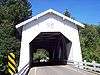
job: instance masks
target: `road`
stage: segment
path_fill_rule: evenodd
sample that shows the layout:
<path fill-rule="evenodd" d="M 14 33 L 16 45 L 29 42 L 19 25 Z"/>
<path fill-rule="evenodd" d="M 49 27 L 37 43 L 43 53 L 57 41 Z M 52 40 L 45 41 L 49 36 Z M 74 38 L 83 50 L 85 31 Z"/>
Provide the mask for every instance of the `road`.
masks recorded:
<path fill-rule="evenodd" d="M 78 70 L 67 65 L 65 66 L 49 66 L 37 67 L 31 68 L 28 75 L 95 75 L 97 74 L 92 74 L 92 73 L 81 70 Z"/>

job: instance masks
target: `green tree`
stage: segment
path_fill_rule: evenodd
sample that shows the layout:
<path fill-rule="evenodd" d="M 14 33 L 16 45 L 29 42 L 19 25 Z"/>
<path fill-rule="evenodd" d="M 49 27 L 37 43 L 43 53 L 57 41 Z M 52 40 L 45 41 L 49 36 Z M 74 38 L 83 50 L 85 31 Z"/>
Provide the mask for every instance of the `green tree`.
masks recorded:
<path fill-rule="evenodd" d="M 100 37 L 100 25 L 97 25 L 95 26 L 98 32 L 98 33 Z"/>
<path fill-rule="evenodd" d="M 49 56 L 49 53 L 44 49 L 37 49 L 35 54 L 34 52 L 33 55 L 33 60 L 39 62 L 41 61 L 39 60 L 45 59 L 46 61 Z"/>
<path fill-rule="evenodd" d="M 71 13 L 67 10 L 69 9 L 65 9 L 65 10 L 63 14 L 68 17 L 71 17 Z"/>
<path fill-rule="evenodd" d="M 96 26 L 98 25 L 94 26 L 96 25 L 83 24 L 85 25 L 85 28 L 79 28 L 80 40 L 81 47 L 83 60 L 86 60 L 90 62 L 94 60 L 99 63 L 100 63 L 100 25 Z M 70 15 L 72 14 L 68 11 L 68 10 L 67 8 L 64 13 L 64 15 L 73 19 L 76 19 Z"/>
<path fill-rule="evenodd" d="M 68 9 L 65 9 L 64 13 L 63 14 L 68 17 L 73 19 L 74 21 L 75 19 L 76 18 L 72 16 Z"/>
<path fill-rule="evenodd" d="M 17 59 L 19 56 L 20 41 L 17 39 L 16 38 L 16 30 L 15 25 L 31 17 L 32 15 L 31 5 L 28 0 L 0 0 L 0 50 L 4 56 L 5 55 L 8 53 L 6 52 L 13 51 L 16 53 Z M 1 66 L 1 61 L 0 64 Z"/>
<path fill-rule="evenodd" d="M 86 60 L 90 62 L 94 60 L 99 63 L 100 63 L 100 25 L 94 25 L 84 24 L 85 26 L 85 28 L 79 28 L 80 40 L 81 47 L 83 60 Z M 64 13 L 64 15 L 73 19 L 76 19 L 70 15 L 72 14 L 68 11 L 68 10 L 67 8 Z"/>
<path fill-rule="evenodd" d="M 100 40 L 98 32 L 95 27 L 96 26 L 90 25 L 85 24 L 85 28 L 84 29 L 80 29 L 79 34 L 80 32 L 80 38 L 81 46 L 82 50 L 83 60 L 86 60 L 90 62 L 94 60 L 98 62 L 100 61 L 100 51 L 99 47 L 100 49 L 99 44 Z"/>
<path fill-rule="evenodd" d="M 3 67 L 1 66 L 3 66 L 2 59 L 3 61 L 3 56 L 1 52 L 0 53 L 0 69 L 1 71 Z"/>

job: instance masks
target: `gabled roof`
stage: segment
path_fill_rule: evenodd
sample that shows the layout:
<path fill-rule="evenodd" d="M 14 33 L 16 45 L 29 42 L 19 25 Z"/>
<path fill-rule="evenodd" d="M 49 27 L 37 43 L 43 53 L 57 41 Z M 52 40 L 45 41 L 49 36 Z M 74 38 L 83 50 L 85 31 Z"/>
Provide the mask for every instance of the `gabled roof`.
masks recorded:
<path fill-rule="evenodd" d="M 66 16 L 52 9 L 50 9 L 48 10 L 43 12 L 25 21 L 20 23 L 21 24 L 16 25 L 16 28 L 18 28 L 25 25 L 26 24 L 36 19 L 37 19 L 42 16 L 46 14 L 51 13 L 55 14 L 61 17 L 65 20 L 67 20 L 75 24 L 84 28 L 84 25 L 81 23 L 75 20 L 73 20 L 73 19 Z"/>

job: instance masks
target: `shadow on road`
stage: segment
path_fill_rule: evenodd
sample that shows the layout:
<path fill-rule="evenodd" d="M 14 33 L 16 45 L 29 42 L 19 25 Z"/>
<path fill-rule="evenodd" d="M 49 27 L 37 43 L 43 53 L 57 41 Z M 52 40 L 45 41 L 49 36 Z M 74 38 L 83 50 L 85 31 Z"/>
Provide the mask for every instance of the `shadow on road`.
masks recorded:
<path fill-rule="evenodd" d="M 32 63 L 31 67 L 35 67 L 44 66 L 49 66 L 62 65 L 66 65 L 67 63 L 67 61 L 56 61 L 52 60 L 54 61 L 42 62 L 33 62 L 33 65 Z"/>

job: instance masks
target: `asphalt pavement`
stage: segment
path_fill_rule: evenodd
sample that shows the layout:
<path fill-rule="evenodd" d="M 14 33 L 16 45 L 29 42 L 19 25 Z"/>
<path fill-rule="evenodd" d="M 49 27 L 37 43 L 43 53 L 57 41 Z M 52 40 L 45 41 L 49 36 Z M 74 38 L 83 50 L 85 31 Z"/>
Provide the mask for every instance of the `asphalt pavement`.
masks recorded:
<path fill-rule="evenodd" d="M 76 69 L 68 65 L 63 66 L 65 65 L 61 66 L 47 66 L 35 67 L 31 68 L 28 75 L 97 75 L 95 74 L 81 70 Z"/>

